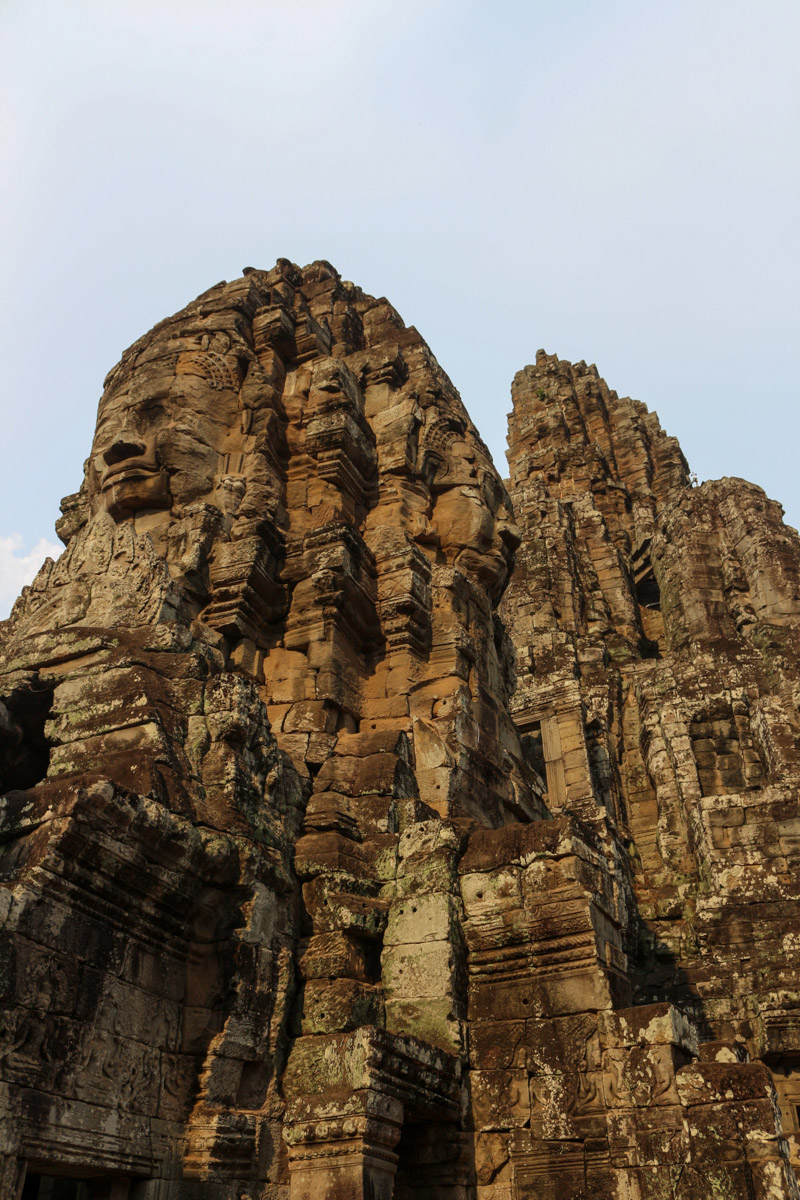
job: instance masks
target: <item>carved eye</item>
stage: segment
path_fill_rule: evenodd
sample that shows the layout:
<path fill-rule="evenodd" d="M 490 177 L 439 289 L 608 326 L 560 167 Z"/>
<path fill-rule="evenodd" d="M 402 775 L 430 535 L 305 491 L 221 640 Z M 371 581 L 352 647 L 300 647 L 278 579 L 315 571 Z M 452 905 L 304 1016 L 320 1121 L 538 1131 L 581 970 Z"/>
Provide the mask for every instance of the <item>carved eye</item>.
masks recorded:
<path fill-rule="evenodd" d="M 145 431 L 151 426 L 160 422 L 165 414 L 162 396 L 153 396 L 131 404 L 127 410 L 126 421 L 131 423 L 138 431 Z"/>

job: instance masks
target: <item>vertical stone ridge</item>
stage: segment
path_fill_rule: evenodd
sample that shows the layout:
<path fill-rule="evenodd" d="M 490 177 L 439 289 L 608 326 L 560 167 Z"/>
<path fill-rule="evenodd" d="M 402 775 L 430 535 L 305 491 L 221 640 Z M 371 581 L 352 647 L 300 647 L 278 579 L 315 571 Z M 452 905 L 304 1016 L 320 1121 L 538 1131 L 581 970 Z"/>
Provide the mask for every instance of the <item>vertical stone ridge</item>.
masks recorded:
<path fill-rule="evenodd" d="M 737 478 L 694 485 L 679 446 L 640 403 L 617 397 L 591 368 L 542 353 L 514 379 L 509 441 L 510 491 L 522 537 L 516 569 L 500 608 L 517 651 L 517 684 L 511 705 L 530 759 L 546 778 L 548 807 L 562 820 L 577 817 L 601 840 L 594 894 L 620 897 L 615 924 L 623 936 L 608 961 L 620 961 L 637 1007 L 624 1009 L 625 1000 L 581 1001 L 587 1023 L 594 1008 L 618 1014 L 587 1025 L 585 1049 L 552 1004 L 543 1024 L 545 1043 L 561 1047 L 528 1064 L 528 1083 L 540 1106 L 530 1134 L 510 1140 L 512 1178 L 558 1178 L 559 1195 L 577 1195 L 583 1177 L 596 1195 L 662 1195 L 706 1195 L 709 1187 L 750 1195 L 795 1195 L 800 1047 L 795 934 L 800 916 L 797 870 L 800 767 L 797 664 L 800 647 L 800 540 L 762 490 Z M 644 1145 L 623 1111 L 640 1103 L 622 1076 L 638 1069 L 625 1040 L 606 1042 L 610 1030 L 649 1021 L 669 1003 L 694 1027 L 697 1049 L 673 1034 L 670 1067 L 662 1050 L 649 1049 L 651 1080 L 638 1095 L 660 1106 L 658 1128 L 674 1128 L 674 1141 Z M 712 1131 L 726 1121 L 721 1088 L 723 1074 L 742 1103 L 763 1106 L 762 1157 L 732 1142 L 727 1166 L 711 1149 Z M 584 1082 L 573 1105 L 556 1097 L 551 1081 L 569 1060 Z M 767 1109 L 776 1088 L 784 1132 L 779 1136 Z M 591 1125 L 576 1118 L 591 1111 L 599 1114 Z"/>

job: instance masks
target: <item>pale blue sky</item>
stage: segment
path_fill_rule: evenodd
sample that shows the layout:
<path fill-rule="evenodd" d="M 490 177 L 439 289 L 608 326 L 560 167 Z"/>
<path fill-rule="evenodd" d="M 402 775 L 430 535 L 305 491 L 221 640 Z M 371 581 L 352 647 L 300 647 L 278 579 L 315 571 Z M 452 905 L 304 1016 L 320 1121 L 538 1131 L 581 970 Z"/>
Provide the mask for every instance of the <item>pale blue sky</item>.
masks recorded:
<path fill-rule="evenodd" d="M 798 168 L 800 7 L 795 0 L 494 0 L 8 0 L 0 0 L 0 222 L 6 250 L 0 268 L 0 323 L 4 376 L 0 402 L 6 454 L 0 484 L 0 616 L 52 533 L 60 497 L 78 487 L 104 376 L 129 342 L 213 283 L 284 255 L 302 263 L 324 256 L 367 291 L 388 296 L 408 322 L 417 325 L 454 381 L 502 470 L 510 380 L 541 346 L 566 358 L 594 361 L 611 386 L 657 410 L 701 479 L 743 474 L 782 502 L 793 525 L 800 522 L 798 454 Z"/>

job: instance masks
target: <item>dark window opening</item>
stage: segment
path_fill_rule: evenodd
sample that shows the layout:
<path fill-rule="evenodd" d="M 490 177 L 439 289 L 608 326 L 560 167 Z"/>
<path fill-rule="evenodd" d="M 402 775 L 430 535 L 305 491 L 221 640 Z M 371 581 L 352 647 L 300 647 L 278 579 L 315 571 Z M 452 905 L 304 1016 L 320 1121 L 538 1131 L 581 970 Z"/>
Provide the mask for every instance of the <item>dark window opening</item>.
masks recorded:
<path fill-rule="evenodd" d="M 469 1173 L 469 1164 L 464 1155 L 464 1145 L 456 1125 L 410 1113 L 405 1119 L 396 1151 L 398 1160 L 393 1192 L 394 1200 L 414 1200 L 426 1196 L 464 1195 L 466 1191 L 465 1186 Z"/>
<path fill-rule="evenodd" d="M 631 561 L 634 594 L 639 610 L 641 633 L 639 650 L 643 658 L 659 658 L 664 645 L 665 632 L 661 608 L 661 597 L 660 588 L 653 569 L 649 553 L 649 539 L 634 552 Z"/>
<path fill-rule="evenodd" d="M 37 1200 L 39 1193 L 39 1187 L 41 1180 L 40 1176 L 29 1173 L 26 1176 L 22 1193 L 21 1200 Z"/>
<path fill-rule="evenodd" d="M 636 598 L 640 606 L 650 609 L 660 609 L 661 603 L 660 590 L 653 569 L 649 551 L 651 543 L 649 537 L 638 548 L 633 551 L 631 558 L 631 570 L 634 582 Z"/>
<path fill-rule="evenodd" d="M 46 776 L 49 763 L 51 744 L 45 735 L 45 725 L 50 714 L 53 696 L 53 683 L 38 676 L 30 676 L 0 699 L 0 794 L 33 787 Z"/>
<path fill-rule="evenodd" d="M 537 722 L 523 732 L 521 738 L 521 743 L 524 757 L 529 766 L 544 780 L 546 776 L 546 770 L 541 727 L 541 723 Z"/>
<path fill-rule="evenodd" d="M 87 1183 L 83 1180 L 72 1178 L 64 1178 L 34 1174 L 29 1172 L 26 1177 L 21 1200 L 89 1200 L 89 1191 Z"/>
<path fill-rule="evenodd" d="M 540 777 L 546 786 L 545 800 L 548 805 L 554 805 L 560 809 L 566 801 L 566 788 L 565 773 L 558 721 L 556 716 L 542 716 L 541 720 L 523 720 L 520 726 L 521 742 L 525 761 Z"/>
<path fill-rule="evenodd" d="M 661 654 L 658 642 L 643 636 L 640 640 L 639 645 L 639 650 L 640 654 L 643 659 L 661 659 Z"/>
<path fill-rule="evenodd" d="M 635 582 L 635 591 L 638 604 L 642 607 L 652 610 L 661 610 L 661 598 L 659 585 L 652 570 L 648 565 L 646 573 L 637 578 Z"/>

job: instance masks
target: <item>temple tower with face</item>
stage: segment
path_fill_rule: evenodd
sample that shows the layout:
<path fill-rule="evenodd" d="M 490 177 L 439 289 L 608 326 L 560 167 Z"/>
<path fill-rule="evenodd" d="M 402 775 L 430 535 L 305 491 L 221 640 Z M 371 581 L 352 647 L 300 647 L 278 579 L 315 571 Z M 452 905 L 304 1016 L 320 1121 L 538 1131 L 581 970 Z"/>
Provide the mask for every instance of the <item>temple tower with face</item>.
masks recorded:
<path fill-rule="evenodd" d="M 793 962 L 791 868 L 723 830 L 772 821 L 780 847 L 793 829 L 797 546 L 781 530 L 753 490 L 691 492 L 678 446 L 588 372 L 546 358 L 516 379 L 510 497 L 455 389 L 416 330 L 320 261 L 303 269 L 282 261 L 213 288 L 134 344 L 107 377 L 82 487 L 62 503 L 60 559 L 47 562 L 0 629 L 0 898 L 4 1001 L 0 1037 L 0 1197 L 4 1200 L 570 1200 L 718 1196 L 793 1197 L 794 992 L 778 961 Z M 721 994 L 736 987 L 733 927 L 758 940 L 751 904 L 766 904 L 772 939 L 727 1008 Z"/>

